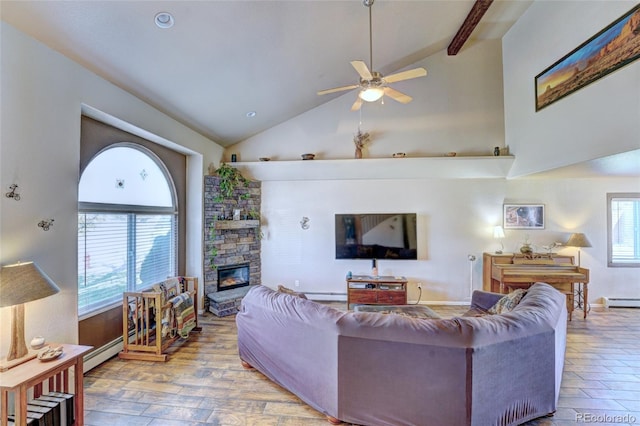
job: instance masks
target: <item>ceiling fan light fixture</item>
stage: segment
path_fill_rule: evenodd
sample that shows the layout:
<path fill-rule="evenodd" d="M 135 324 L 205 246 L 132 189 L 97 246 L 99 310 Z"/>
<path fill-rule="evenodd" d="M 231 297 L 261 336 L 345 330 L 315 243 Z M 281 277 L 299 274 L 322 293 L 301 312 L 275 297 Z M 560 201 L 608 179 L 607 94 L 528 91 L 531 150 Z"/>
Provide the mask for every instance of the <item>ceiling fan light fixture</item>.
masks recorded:
<path fill-rule="evenodd" d="M 373 66 L 372 19 L 372 6 L 375 0 L 362 0 L 364 6 L 369 9 L 369 54 L 370 62 L 369 67 L 363 60 L 357 60 L 351 61 L 351 64 L 360 77 L 358 84 L 349 85 L 318 91 L 317 95 L 323 95 L 351 89 L 359 88 L 358 96 L 352 106 L 350 111 L 358 111 L 364 102 L 375 102 L 381 99 L 383 104 L 385 95 L 397 102 L 404 104 L 408 103 L 412 101 L 411 97 L 392 88 L 388 84 L 419 77 L 426 76 L 427 72 L 424 68 L 417 68 L 396 73 L 385 77 L 380 73 L 374 70 Z"/>
<path fill-rule="evenodd" d="M 374 102 L 380 99 L 384 94 L 384 89 L 377 87 L 372 87 L 370 88 L 364 89 L 360 91 L 358 96 L 363 100 L 369 102 Z"/>

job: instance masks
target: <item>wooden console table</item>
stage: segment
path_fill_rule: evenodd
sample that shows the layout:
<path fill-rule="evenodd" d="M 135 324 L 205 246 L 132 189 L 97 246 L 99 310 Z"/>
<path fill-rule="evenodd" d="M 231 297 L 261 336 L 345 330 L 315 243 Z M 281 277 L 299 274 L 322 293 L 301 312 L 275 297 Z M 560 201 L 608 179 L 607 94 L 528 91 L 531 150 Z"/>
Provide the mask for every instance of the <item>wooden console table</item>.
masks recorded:
<path fill-rule="evenodd" d="M 383 276 L 374 277 L 372 276 L 356 276 L 347 279 L 347 307 L 350 308 L 352 304 L 403 305 L 407 303 L 407 279 L 403 277 Z"/>
<path fill-rule="evenodd" d="M 583 316 L 586 320 L 588 309 L 588 294 L 589 270 L 575 265 L 573 256 L 550 254 L 535 254 L 531 255 L 513 254 L 501 254 L 483 253 L 483 290 L 493 292 L 506 294 L 517 288 L 527 288 L 536 282 L 543 282 L 553 286 L 567 296 L 567 308 L 570 321 L 575 307 L 575 285 L 583 285 L 582 289 L 577 289 L 584 295 Z"/>
<path fill-rule="evenodd" d="M 65 344 L 48 344 L 52 347 L 63 346 L 63 354 L 57 359 L 45 362 L 35 359 L 26 362 L 10 369 L 0 374 L 0 410 L 2 414 L 0 420 L 0 426 L 8 426 L 8 393 L 13 391 L 15 410 L 15 425 L 27 425 L 27 393 L 30 388 L 34 388 L 34 396 L 39 397 L 45 388 L 50 392 L 60 392 L 69 393 L 70 383 L 69 370 L 73 368 L 73 392 L 75 396 L 75 426 L 82 426 L 84 421 L 83 380 L 83 356 L 93 348 L 88 346 Z"/>

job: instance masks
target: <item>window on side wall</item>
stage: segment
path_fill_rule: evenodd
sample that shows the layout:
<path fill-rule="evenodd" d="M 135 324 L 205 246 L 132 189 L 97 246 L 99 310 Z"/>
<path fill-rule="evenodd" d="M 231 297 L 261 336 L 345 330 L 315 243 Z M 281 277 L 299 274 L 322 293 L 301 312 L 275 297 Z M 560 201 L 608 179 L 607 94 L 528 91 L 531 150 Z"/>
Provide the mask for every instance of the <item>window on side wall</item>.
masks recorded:
<path fill-rule="evenodd" d="M 177 213 L 175 189 L 171 178 L 160 159 L 144 147 L 131 143 L 119 143 L 110 146 L 99 152 L 89 163 L 82 174 L 79 185 L 78 250 L 78 308 L 80 317 L 122 301 L 123 291 L 138 291 L 177 273 Z"/>
<path fill-rule="evenodd" d="M 613 267 L 640 267 L 640 193 L 607 193 L 608 245 L 608 266 Z"/>

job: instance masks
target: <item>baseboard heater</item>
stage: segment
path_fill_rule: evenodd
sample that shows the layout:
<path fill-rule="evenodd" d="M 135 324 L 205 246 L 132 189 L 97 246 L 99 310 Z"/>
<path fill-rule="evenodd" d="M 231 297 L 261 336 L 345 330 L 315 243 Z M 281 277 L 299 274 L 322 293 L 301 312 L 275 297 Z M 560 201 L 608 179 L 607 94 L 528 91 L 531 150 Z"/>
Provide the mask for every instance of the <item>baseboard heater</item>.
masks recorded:
<path fill-rule="evenodd" d="M 84 371 L 85 373 L 98 365 L 115 356 L 123 349 L 123 339 L 124 338 L 120 337 L 96 349 L 88 354 L 83 358 L 84 366 Z"/>
<path fill-rule="evenodd" d="M 337 292 L 310 292 L 302 291 L 308 298 L 312 300 L 325 301 L 346 301 L 347 297 L 347 293 Z"/>
<path fill-rule="evenodd" d="M 604 308 L 640 308 L 640 298 L 617 298 L 603 297 L 604 303 Z"/>

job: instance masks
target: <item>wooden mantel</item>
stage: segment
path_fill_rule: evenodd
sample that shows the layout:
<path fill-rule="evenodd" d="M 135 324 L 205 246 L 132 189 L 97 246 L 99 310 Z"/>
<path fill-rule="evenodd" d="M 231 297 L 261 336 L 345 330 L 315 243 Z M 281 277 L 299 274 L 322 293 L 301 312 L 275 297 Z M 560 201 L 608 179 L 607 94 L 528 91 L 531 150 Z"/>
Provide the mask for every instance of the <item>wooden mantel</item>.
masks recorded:
<path fill-rule="evenodd" d="M 249 219 L 251 220 L 215 220 L 215 229 L 239 229 L 256 228 L 260 226 L 260 220 L 255 220 Z"/>

